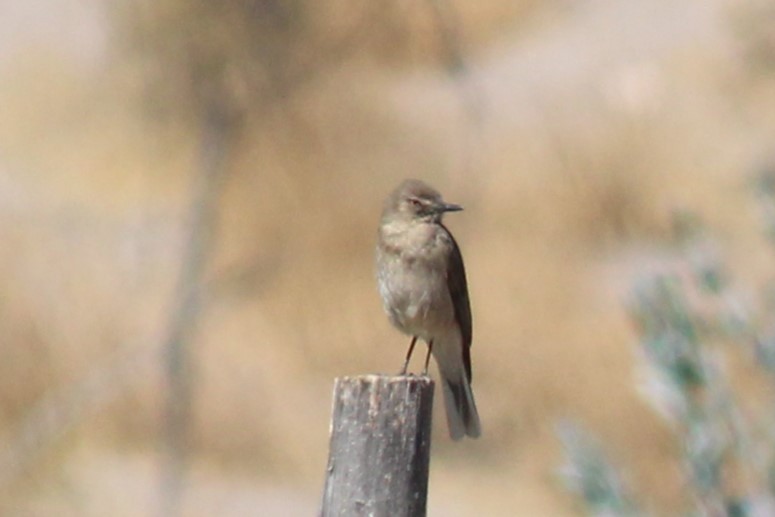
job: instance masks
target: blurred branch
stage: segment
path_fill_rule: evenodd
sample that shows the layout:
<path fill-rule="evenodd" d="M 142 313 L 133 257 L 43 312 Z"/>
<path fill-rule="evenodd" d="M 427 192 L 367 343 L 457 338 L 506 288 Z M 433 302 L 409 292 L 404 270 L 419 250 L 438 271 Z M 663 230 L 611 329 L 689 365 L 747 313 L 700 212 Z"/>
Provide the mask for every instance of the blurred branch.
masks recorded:
<path fill-rule="evenodd" d="M 204 108 L 199 164 L 199 169 L 194 180 L 186 242 L 181 261 L 181 268 L 166 339 L 163 348 L 168 388 L 164 420 L 162 498 L 161 516 L 170 516 L 179 514 L 190 442 L 190 432 L 193 408 L 193 385 L 196 369 L 196 356 L 192 353 L 191 346 L 203 303 L 203 275 L 215 247 L 218 205 L 227 154 L 238 123 L 234 113 L 216 95 Z"/>

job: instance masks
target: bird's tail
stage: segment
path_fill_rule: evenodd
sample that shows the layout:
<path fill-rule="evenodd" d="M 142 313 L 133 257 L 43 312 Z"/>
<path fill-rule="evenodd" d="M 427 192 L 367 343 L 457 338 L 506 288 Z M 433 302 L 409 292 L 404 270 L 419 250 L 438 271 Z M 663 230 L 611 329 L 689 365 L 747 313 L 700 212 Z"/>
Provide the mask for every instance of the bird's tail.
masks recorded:
<path fill-rule="evenodd" d="M 454 441 L 460 439 L 465 435 L 474 438 L 480 437 L 481 432 L 480 423 L 478 414 L 469 382 L 464 375 L 458 379 L 442 378 L 443 393 L 450 435 Z"/>
<path fill-rule="evenodd" d="M 473 438 L 479 437 L 481 433 L 480 422 L 470 384 L 463 365 L 462 352 L 451 347 L 439 346 L 439 343 L 434 343 L 433 351 L 436 358 L 440 374 L 447 419 L 450 435 L 453 440 L 460 440 L 464 435 Z"/>

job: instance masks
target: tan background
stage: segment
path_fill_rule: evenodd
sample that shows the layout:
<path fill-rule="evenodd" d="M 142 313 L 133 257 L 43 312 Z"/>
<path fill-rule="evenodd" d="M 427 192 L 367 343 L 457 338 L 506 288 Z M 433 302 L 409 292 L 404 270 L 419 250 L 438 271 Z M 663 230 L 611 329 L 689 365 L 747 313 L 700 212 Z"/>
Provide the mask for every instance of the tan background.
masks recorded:
<path fill-rule="evenodd" d="M 600 436 L 649 504 L 666 512 L 685 502 L 670 431 L 635 391 L 635 336 L 623 304 L 638 273 L 670 266 L 674 259 L 669 244 L 669 213 L 676 208 L 697 210 L 713 228 L 747 297 L 771 265 L 754 212 L 750 178 L 770 157 L 775 120 L 774 17 L 725 0 L 527 0 L 490 2 L 453 2 L 466 73 L 453 72 L 429 3 L 397 2 L 350 41 L 337 42 L 359 19 L 350 2 L 322 2 L 309 13 L 318 40 L 339 53 L 289 94 L 266 107 L 247 84 L 244 130 L 228 155 L 209 282 L 228 280 L 203 308 L 192 345 L 196 360 L 192 468 L 184 503 L 185 515 L 313 515 L 319 502 L 325 465 L 331 388 L 334 376 L 398 370 L 408 341 L 383 316 L 373 277 L 373 244 L 382 198 L 405 177 L 423 178 L 467 210 L 447 217 L 466 258 L 473 310 L 475 390 L 483 424 L 483 439 L 452 444 L 436 415 L 429 503 L 431 516 L 571 515 L 579 509 L 555 476 L 563 458 L 553 430 L 559 418 L 575 417 Z M 183 233 L 200 140 L 196 124 L 187 118 L 186 94 L 153 97 L 159 63 L 133 53 L 125 22 L 131 10 L 90 0 L 19 3 L 0 1 L 0 429 L 7 451 L 0 460 L 3 515 L 145 515 L 158 508 L 160 418 L 165 386 L 159 363 L 183 247 Z M 317 56 L 299 37 L 300 55 Z"/>

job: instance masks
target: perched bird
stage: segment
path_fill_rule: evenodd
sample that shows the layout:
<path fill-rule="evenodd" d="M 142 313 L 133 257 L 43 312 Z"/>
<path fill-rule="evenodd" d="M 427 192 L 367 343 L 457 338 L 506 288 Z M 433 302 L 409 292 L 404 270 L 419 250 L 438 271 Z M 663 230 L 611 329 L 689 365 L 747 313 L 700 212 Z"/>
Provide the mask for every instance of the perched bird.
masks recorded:
<path fill-rule="evenodd" d="M 442 222 L 443 213 L 462 210 L 459 205 L 446 203 L 435 189 L 418 180 L 408 179 L 398 186 L 385 201 L 379 228 L 376 258 L 379 290 L 385 310 L 392 324 L 412 338 L 401 374 L 405 374 L 417 339 L 421 337 L 428 345 L 424 374 L 426 374 L 431 353 L 435 357 L 440 375 L 450 435 L 455 440 L 467 436 L 476 438 L 481 434 L 480 423 L 470 384 L 472 377 L 470 351 L 472 336 L 471 313 L 465 272 L 462 257 L 456 241 Z"/>

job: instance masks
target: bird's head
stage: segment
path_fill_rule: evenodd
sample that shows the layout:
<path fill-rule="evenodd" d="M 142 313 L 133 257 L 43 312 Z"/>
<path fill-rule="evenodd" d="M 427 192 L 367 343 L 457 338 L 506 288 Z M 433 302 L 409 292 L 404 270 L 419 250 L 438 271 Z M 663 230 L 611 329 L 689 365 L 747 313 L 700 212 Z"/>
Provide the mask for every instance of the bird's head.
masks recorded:
<path fill-rule="evenodd" d="M 445 212 L 458 211 L 463 210 L 461 206 L 445 202 L 438 191 L 420 180 L 408 179 L 398 186 L 387 200 L 383 212 L 383 219 L 400 219 L 409 221 L 440 222 Z"/>

